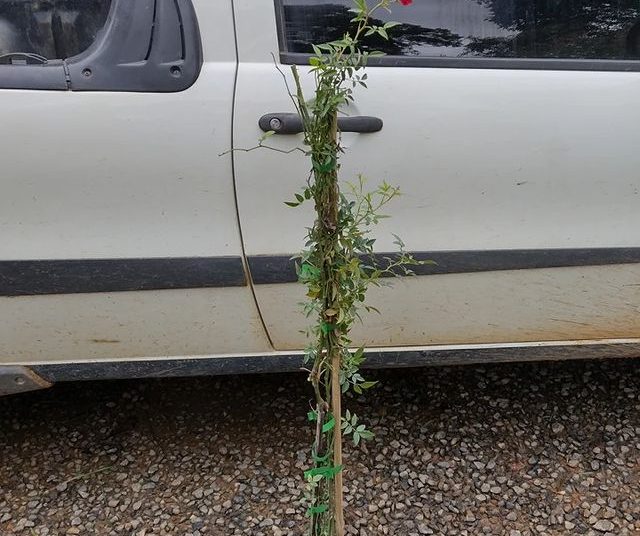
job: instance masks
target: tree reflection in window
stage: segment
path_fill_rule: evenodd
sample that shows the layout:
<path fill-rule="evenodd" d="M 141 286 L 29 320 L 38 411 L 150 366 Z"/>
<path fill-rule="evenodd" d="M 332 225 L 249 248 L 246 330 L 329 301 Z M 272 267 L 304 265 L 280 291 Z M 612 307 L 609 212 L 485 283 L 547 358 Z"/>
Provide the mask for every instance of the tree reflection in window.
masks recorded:
<path fill-rule="evenodd" d="M 408 8 L 396 10 L 383 20 L 396 20 L 402 24 L 393 29 L 391 40 L 387 42 L 379 38 L 367 41 L 367 48 L 378 50 L 393 56 L 526 58 L 605 59 L 640 59 L 640 0 L 420 0 Z M 351 17 L 350 0 L 283 0 L 284 35 L 287 52 L 310 53 L 310 43 L 324 42 L 340 38 L 349 26 Z"/>
<path fill-rule="evenodd" d="M 39 55 L 47 59 L 64 59 L 80 53 L 91 45 L 106 22 L 111 0 L 0 0 L 0 55 L 19 52 Z"/>

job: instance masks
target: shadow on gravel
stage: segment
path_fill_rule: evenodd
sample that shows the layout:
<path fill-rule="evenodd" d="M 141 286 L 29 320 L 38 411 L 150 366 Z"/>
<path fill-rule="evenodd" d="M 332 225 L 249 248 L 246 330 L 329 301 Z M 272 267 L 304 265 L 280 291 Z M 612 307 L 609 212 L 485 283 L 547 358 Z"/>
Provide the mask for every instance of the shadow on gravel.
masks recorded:
<path fill-rule="evenodd" d="M 640 360 L 515 364 L 378 371 L 367 374 L 381 383 L 364 398 L 348 398 L 346 405 L 369 423 L 377 438 L 361 447 L 346 447 L 349 520 L 353 534 L 468 534 L 640 534 Z M 306 466 L 312 431 L 305 420 L 310 396 L 304 374 L 274 375 L 61 384 L 49 390 L 0 399 L 0 534 L 88 534 L 265 535 L 302 534 L 301 473 Z"/>

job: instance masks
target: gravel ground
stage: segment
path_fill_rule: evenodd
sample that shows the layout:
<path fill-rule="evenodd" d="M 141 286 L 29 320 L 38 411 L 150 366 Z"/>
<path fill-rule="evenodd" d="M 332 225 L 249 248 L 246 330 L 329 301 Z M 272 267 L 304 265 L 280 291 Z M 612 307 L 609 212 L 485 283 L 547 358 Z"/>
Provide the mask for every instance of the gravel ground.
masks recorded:
<path fill-rule="evenodd" d="M 346 447 L 346 471 L 349 534 L 452 535 L 503 534 L 509 536 L 572 534 L 609 535 L 640 535 L 640 361 L 624 361 L 474 366 L 370 373 L 382 384 L 367 396 L 372 407 L 367 411 L 361 399 L 350 398 L 346 405 L 362 415 L 367 414 L 377 437 L 362 448 Z M 0 535 L 234 535 L 277 536 L 304 533 L 300 506 L 301 472 L 306 466 L 312 431 L 306 422 L 308 387 L 302 374 L 68 384 L 45 391 L 0 399 Z"/>

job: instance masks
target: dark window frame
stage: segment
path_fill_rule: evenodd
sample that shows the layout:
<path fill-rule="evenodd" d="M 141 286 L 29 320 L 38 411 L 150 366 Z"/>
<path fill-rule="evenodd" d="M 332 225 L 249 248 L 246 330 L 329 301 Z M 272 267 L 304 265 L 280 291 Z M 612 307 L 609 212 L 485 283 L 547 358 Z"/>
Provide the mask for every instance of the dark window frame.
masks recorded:
<path fill-rule="evenodd" d="M 376 67 L 442 68 L 457 69 L 493 69 L 526 70 L 589 71 L 612 72 L 640 72 L 640 60 L 575 59 L 531 58 L 437 57 L 421 56 L 388 56 L 370 58 L 367 66 Z M 285 34 L 284 5 L 282 0 L 274 0 L 275 8 L 280 63 L 288 65 L 307 65 L 312 54 L 288 52 Z"/>
<path fill-rule="evenodd" d="M 203 62 L 202 46 L 196 13 L 191 0 L 112 0 L 108 16 L 104 26 L 98 33 L 95 41 L 83 53 L 64 59 L 50 60 L 42 64 L 29 64 L 25 65 L 5 64 L 0 65 L 0 89 L 127 92 L 181 92 L 192 86 L 199 76 Z M 148 52 L 142 61 L 123 60 L 132 46 L 143 48 Z M 180 57 L 172 58 L 168 61 L 163 56 L 166 50 L 176 46 L 176 38 L 179 42 Z M 149 21 L 148 13 L 153 13 L 153 18 Z M 179 36 L 175 32 L 175 28 L 179 28 Z M 147 16 L 145 21 L 145 4 Z"/>

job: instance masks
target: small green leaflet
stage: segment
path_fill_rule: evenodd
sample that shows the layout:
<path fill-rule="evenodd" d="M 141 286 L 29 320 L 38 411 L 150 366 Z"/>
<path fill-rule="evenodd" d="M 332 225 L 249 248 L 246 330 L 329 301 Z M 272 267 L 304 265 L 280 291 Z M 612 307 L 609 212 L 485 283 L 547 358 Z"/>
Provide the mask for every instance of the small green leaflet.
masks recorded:
<path fill-rule="evenodd" d="M 332 478 L 342 470 L 342 466 L 321 466 L 323 467 L 318 467 L 305 471 L 304 474 L 305 479 L 309 479 L 311 477 L 320 476 L 330 480 Z"/>
<path fill-rule="evenodd" d="M 305 262 L 300 267 L 299 273 L 299 277 L 305 280 L 311 279 L 316 277 L 320 272 L 320 270 L 314 266 L 310 264 Z"/>
<path fill-rule="evenodd" d="M 322 427 L 322 432 L 324 433 L 328 432 L 334 428 L 335 424 L 335 418 L 331 416 L 331 419 L 325 423 Z"/>
<path fill-rule="evenodd" d="M 335 326 L 326 322 L 322 322 L 320 327 L 323 334 L 327 334 L 335 329 Z"/>
<path fill-rule="evenodd" d="M 321 504 L 323 505 L 313 506 L 308 508 L 307 511 L 307 515 L 310 516 L 319 514 L 323 513 L 328 510 L 328 505 L 326 504 Z"/>
<path fill-rule="evenodd" d="M 330 156 L 322 163 L 315 161 L 313 163 L 313 168 L 317 171 L 321 173 L 327 173 L 335 170 L 336 166 L 336 160 Z"/>

